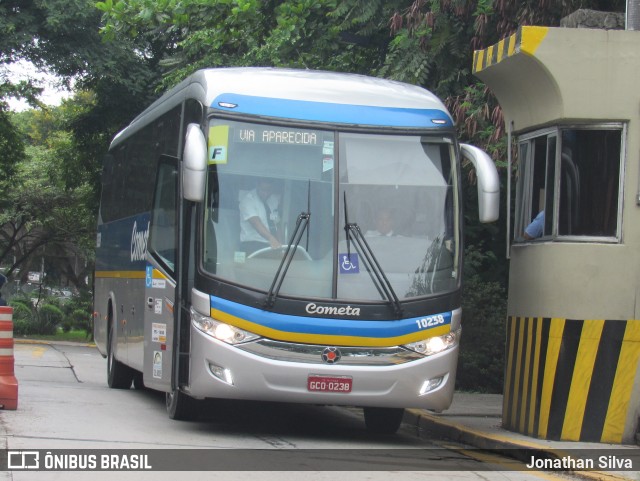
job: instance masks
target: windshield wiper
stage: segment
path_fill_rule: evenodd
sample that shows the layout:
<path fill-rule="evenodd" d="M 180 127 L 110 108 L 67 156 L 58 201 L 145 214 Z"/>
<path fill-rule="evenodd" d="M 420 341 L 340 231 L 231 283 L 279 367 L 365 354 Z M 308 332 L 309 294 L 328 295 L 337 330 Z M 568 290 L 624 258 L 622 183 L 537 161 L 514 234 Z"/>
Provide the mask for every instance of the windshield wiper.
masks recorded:
<path fill-rule="evenodd" d="M 402 317 L 403 311 L 400 301 L 385 273 L 357 223 L 352 223 L 348 222 L 348 213 L 346 192 L 344 192 L 344 202 L 345 224 L 344 228 L 346 235 L 348 256 L 350 257 L 351 253 L 350 242 L 352 238 L 365 262 L 365 267 L 369 273 L 373 282 L 382 298 L 383 297 L 393 306 L 395 314 L 398 318 Z"/>
<path fill-rule="evenodd" d="M 294 230 L 289 240 L 284 254 L 282 258 L 273 280 L 264 303 L 265 308 L 272 308 L 278 295 L 280 289 L 285 278 L 290 265 L 294 257 L 303 235 L 309 223 L 310 216 L 310 212 L 301 212 L 298 216 Z"/>

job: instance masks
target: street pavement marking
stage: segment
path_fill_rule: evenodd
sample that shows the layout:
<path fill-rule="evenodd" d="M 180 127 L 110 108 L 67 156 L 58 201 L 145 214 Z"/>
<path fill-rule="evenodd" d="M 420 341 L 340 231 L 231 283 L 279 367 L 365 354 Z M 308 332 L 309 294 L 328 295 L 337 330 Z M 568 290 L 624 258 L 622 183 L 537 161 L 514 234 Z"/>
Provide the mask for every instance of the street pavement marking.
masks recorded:
<path fill-rule="evenodd" d="M 47 350 L 47 348 L 45 347 L 36 347 L 32 349 L 32 357 L 35 358 L 42 358 L 45 353 Z"/>
<path fill-rule="evenodd" d="M 568 479 L 564 476 L 555 475 L 550 473 L 527 469 L 523 462 L 498 455 L 475 450 L 471 450 L 448 444 L 441 444 L 444 448 L 452 450 L 483 463 L 499 465 L 508 471 L 520 471 L 550 481 L 565 481 Z"/>

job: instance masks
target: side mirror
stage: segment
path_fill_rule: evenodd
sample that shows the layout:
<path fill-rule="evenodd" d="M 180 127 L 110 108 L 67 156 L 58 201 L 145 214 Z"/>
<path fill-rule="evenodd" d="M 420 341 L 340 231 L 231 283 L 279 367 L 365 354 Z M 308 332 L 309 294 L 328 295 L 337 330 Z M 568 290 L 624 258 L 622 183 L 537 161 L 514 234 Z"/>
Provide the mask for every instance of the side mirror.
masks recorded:
<path fill-rule="evenodd" d="M 205 194 L 205 185 L 207 166 L 207 145 L 205 137 L 198 124 L 190 123 L 187 127 L 183 157 L 182 168 L 183 190 L 183 195 L 186 200 L 197 202 L 203 202 Z"/>
<path fill-rule="evenodd" d="M 478 181 L 478 195 L 479 217 L 480 222 L 484 223 L 493 222 L 499 218 L 499 197 L 500 187 L 498 174 L 494 163 L 488 154 L 477 147 L 466 144 L 460 144 L 461 155 L 471 161 L 475 167 Z"/>

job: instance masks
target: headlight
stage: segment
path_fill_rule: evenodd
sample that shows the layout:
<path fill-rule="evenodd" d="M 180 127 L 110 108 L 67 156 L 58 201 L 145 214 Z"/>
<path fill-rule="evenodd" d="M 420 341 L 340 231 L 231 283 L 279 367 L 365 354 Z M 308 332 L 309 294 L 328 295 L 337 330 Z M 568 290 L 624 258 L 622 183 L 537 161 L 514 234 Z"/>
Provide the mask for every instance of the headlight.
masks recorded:
<path fill-rule="evenodd" d="M 432 337 L 427 339 L 403 345 L 406 348 L 427 356 L 430 356 L 445 351 L 454 347 L 458 344 L 461 333 L 461 328 L 446 334 L 445 335 Z"/>
<path fill-rule="evenodd" d="M 249 342 L 259 338 L 260 336 L 236 327 L 214 319 L 210 317 L 201 315 L 192 308 L 191 311 L 191 319 L 194 325 L 200 330 L 216 339 L 232 345 Z"/>

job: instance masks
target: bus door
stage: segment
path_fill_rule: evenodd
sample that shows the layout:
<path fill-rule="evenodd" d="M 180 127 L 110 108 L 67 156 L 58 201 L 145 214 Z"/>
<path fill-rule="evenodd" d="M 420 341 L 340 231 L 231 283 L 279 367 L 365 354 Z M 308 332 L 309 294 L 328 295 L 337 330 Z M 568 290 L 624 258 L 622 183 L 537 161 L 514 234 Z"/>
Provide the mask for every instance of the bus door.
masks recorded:
<path fill-rule="evenodd" d="M 174 328 L 177 311 L 176 300 L 176 273 L 178 222 L 178 158 L 162 156 L 158 166 L 151 217 L 145 280 L 144 352 L 143 379 L 145 386 L 169 393 L 172 389 L 174 346 Z"/>

